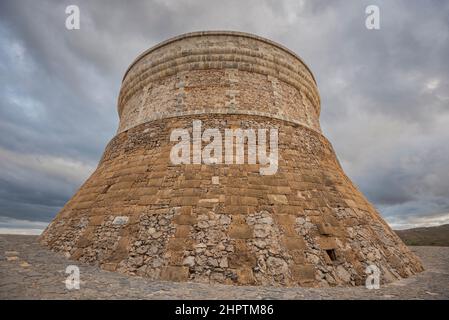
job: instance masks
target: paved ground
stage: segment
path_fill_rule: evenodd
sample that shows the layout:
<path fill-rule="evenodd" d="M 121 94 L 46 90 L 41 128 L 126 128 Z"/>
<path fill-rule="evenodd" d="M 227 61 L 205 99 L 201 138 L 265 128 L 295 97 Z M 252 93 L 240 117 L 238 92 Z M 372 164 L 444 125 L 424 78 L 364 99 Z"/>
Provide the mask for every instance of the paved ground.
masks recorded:
<path fill-rule="evenodd" d="M 347 288 L 324 288 L 320 289 L 298 288 L 260 287 L 237 287 L 221 285 L 209 285 L 194 283 L 176 283 L 160 281 L 151 281 L 138 277 L 131 277 L 111 272 L 103 271 L 96 267 L 77 263 L 80 269 L 81 279 L 80 290 L 67 290 L 65 286 L 65 280 L 67 276 L 65 272 L 66 267 L 76 263 L 46 249 L 37 244 L 35 236 L 0 235 L 0 299 L 449 299 L 449 247 L 410 247 L 420 257 L 424 263 L 426 271 L 411 278 L 405 279 L 382 287 L 378 290 L 369 290 L 363 287 Z"/>

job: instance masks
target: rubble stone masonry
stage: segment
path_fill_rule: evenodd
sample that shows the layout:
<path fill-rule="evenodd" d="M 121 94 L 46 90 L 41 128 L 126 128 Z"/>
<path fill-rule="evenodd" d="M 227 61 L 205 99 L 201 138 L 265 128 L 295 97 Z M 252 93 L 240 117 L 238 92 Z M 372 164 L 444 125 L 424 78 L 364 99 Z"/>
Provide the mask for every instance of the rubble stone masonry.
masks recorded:
<path fill-rule="evenodd" d="M 187 34 L 168 40 L 145 52 L 131 65 L 124 77 L 118 103 L 120 122 L 117 134 L 108 145 L 96 170 L 63 208 L 41 236 L 43 244 L 76 260 L 97 264 L 107 270 L 165 280 L 246 285 L 311 286 L 360 285 L 365 283 L 367 266 L 374 265 L 381 270 L 381 282 L 388 282 L 411 275 L 422 270 L 421 263 L 400 240 L 344 173 L 329 142 L 321 133 L 319 123 L 320 99 L 313 75 L 299 57 L 280 45 L 253 35 L 233 32 L 201 32 Z M 279 165 L 276 175 L 259 174 L 259 164 L 203 164 L 173 165 L 170 160 L 170 151 L 175 143 L 169 140 L 173 129 L 185 128 L 191 131 L 193 120 L 201 120 L 204 128 L 217 128 L 223 133 L 226 128 L 277 128 L 279 133 Z"/>

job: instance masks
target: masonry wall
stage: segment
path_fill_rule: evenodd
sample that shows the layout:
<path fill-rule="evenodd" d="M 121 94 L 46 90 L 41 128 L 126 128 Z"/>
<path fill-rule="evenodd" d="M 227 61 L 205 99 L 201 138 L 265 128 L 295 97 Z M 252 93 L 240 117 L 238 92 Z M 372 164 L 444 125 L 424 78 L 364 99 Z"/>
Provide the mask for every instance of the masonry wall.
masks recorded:
<path fill-rule="evenodd" d="M 320 105 L 318 91 L 313 77 L 308 69 L 299 58 L 288 50 L 256 37 L 233 33 L 216 34 L 212 33 L 204 36 L 184 36 L 173 42 L 152 49 L 133 64 L 125 76 L 120 93 L 118 107 L 120 118 L 119 133 L 136 125 L 160 118 L 201 113 L 219 113 L 264 115 L 301 124 L 320 132 L 319 121 Z"/>
<path fill-rule="evenodd" d="M 104 269 L 149 277 L 153 279 L 244 285 L 314 286 L 359 285 L 364 283 L 366 266 L 373 264 L 380 268 L 382 282 L 388 282 L 422 271 L 421 264 L 382 219 L 380 215 L 345 175 L 328 140 L 321 133 L 318 120 L 320 109 L 318 92 L 312 75 L 300 59 L 286 49 L 267 40 L 246 34 L 213 32 L 190 34 L 167 41 L 143 54 L 130 68 L 124 78 L 118 106 L 121 121 L 117 134 L 108 145 L 96 170 L 60 212 L 41 237 L 42 243 L 74 259 L 99 265 Z M 201 120 L 204 128 L 217 128 L 223 133 L 226 128 L 279 129 L 279 168 L 275 175 L 260 175 L 259 164 L 174 165 L 170 160 L 170 152 L 175 142 L 170 142 L 170 134 L 174 129 L 187 128 L 191 133 L 193 120 Z"/>
<path fill-rule="evenodd" d="M 140 125 L 116 136 L 108 146 L 97 170 L 67 204 L 43 236 L 44 242 L 53 248 L 81 261 L 96 263 L 107 269 L 159 279 L 243 284 L 323 286 L 341 284 L 363 284 L 366 265 L 375 264 L 381 268 L 384 282 L 408 276 L 421 269 L 420 264 L 344 174 L 328 141 L 318 133 L 299 125 L 263 117 L 235 115 L 203 115 L 160 120 Z M 204 128 L 227 128 L 238 125 L 243 128 L 279 128 L 280 154 L 278 174 L 271 176 L 260 176 L 259 165 L 172 165 L 168 156 L 174 143 L 168 139 L 171 130 L 177 128 L 191 128 L 193 119 L 202 120 Z M 335 260 L 331 259 L 329 252 L 334 252 Z M 217 177 L 218 181 L 215 185 L 213 177 Z"/>

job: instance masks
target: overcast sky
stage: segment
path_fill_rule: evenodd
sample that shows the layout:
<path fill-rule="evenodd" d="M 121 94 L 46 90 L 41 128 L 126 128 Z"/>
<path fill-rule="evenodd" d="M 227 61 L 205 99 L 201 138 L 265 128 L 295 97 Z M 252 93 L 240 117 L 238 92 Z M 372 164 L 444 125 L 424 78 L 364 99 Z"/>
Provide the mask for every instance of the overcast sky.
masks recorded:
<path fill-rule="evenodd" d="M 9 228 L 16 230 L 27 228 L 34 234 L 48 223 L 95 168 L 108 141 L 114 136 L 118 123 L 116 103 L 122 77 L 127 67 L 138 54 L 157 43 L 175 35 L 198 30 L 233 30 L 254 33 L 280 43 L 298 53 L 310 67 L 317 80 L 322 102 L 321 124 L 325 135 L 332 143 L 346 172 L 394 228 L 449 223 L 449 1 L 392 0 L 388 1 L 315 1 L 210 1 L 110 1 L 49 1 L 1 0 L 0 5 L 0 233 Z M 65 7 L 71 4 L 79 5 L 81 13 L 81 29 L 69 31 L 65 27 Z M 365 8 L 372 3 L 380 7 L 380 30 L 368 30 L 365 26 Z"/>

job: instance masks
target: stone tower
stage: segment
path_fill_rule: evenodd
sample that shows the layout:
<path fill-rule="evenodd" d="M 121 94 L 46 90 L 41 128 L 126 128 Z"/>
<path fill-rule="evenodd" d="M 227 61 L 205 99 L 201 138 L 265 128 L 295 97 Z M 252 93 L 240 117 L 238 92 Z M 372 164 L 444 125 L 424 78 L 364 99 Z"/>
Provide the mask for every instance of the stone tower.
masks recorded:
<path fill-rule="evenodd" d="M 131 65 L 124 76 L 118 101 L 120 122 L 117 134 L 109 143 L 96 170 L 63 208 L 41 236 L 42 243 L 77 260 L 97 264 L 104 269 L 145 276 L 155 279 L 248 285 L 313 286 L 356 285 L 365 284 L 367 266 L 374 265 L 381 271 L 381 282 L 389 282 L 422 271 L 422 265 L 390 228 L 344 173 L 328 140 L 322 135 L 319 122 L 320 100 L 315 80 L 310 70 L 298 56 L 286 48 L 269 40 L 248 34 L 235 32 L 195 32 L 175 37 L 159 44 L 140 55 Z M 261 175 L 259 163 L 174 164 L 169 156 L 175 143 L 170 139 L 172 131 L 182 127 L 192 134 L 193 122 L 201 120 L 202 129 L 215 128 L 222 132 L 226 129 L 273 128 L 278 129 L 278 168 L 275 174 Z"/>

